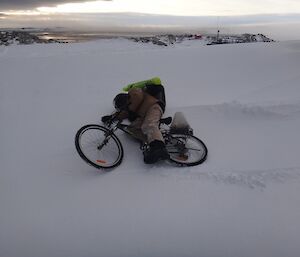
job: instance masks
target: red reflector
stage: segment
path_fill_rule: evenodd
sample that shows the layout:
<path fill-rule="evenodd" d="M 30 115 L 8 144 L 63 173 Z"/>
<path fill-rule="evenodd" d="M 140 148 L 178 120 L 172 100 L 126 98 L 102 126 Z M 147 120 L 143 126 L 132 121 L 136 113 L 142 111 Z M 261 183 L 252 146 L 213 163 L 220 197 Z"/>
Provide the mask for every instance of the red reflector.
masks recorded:
<path fill-rule="evenodd" d="M 105 164 L 106 162 L 107 161 L 101 160 L 96 160 L 96 162 Z"/>

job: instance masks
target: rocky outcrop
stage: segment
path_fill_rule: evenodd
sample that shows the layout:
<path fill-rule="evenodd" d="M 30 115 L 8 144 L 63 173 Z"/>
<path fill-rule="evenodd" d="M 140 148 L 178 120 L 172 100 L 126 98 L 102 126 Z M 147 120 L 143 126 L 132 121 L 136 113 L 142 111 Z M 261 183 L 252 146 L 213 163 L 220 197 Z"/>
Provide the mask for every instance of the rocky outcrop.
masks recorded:
<path fill-rule="evenodd" d="M 253 34 L 231 35 L 221 35 L 213 36 L 205 35 L 189 34 L 175 35 L 170 34 L 166 35 L 162 35 L 143 37 L 132 37 L 128 39 L 132 40 L 136 42 L 146 43 L 150 43 L 163 46 L 168 46 L 173 44 L 180 43 L 186 40 L 202 40 L 208 44 L 206 45 L 225 44 L 241 43 L 260 42 L 273 42 L 275 41 L 262 34 Z"/>
<path fill-rule="evenodd" d="M 171 45 L 177 43 L 181 43 L 183 40 L 198 39 L 195 35 L 188 34 L 178 35 L 168 34 L 166 35 L 149 36 L 139 37 L 130 37 L 129 39 L 134 41 L 135 42 L 147 43 L 151 43 L 156 45 L 165 46 Z"/>
<path fill-rule="evenodd" d="M 266 36 L 262 34 L 251 34 L 245 33 L 247 34 L 237 35 L 224 35 L 212 36 L 208 38 L 209 42 L 207 45 L 227 44 L 242 43 L 264 42 L 274 42 L 274 40 L 269 38 Z"/>
<path fill-rule="evenodd" d="M 58 43 L 58 41 L 54 40 L 52 40 L 42 39 L 35 35 L 28 32 L 22 31 L 0 31 L 0 45 L 4 45 L 7 46 L 13 44 L 24 44 L 43 43 Z"/>

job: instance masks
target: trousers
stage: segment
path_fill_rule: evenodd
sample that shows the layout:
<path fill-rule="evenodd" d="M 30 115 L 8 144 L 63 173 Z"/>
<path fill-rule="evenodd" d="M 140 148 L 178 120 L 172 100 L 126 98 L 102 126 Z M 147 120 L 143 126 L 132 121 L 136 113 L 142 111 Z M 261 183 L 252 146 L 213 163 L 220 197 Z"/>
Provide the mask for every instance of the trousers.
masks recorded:
<path fill-rule="evenodd" d="M 159 123 L 163 113 L 162 109 L 159 104 L 153 104 L 146 113 L 144 117 L 139 117 L 131 123 L 128 129 L 139 137 L 144 136 L 144 140 L 148 143 L 150 143 L 155 140 L 164 141 L 163 137 L 159 128 Z M 142 135 L 138 134 L 142 133 Z"/>

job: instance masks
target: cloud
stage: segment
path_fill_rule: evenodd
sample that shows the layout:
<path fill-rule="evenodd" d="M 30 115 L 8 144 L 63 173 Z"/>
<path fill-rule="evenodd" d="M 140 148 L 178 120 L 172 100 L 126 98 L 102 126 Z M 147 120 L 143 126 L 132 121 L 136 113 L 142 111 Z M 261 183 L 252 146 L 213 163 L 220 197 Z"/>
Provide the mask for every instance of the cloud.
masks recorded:
<path fill-rule="evenodd" d="M 0 29 L 1 29 L 2 23 L 3 20 L 7 18 L 7 15 L 3 13 L 0 12 L 0 23 L 1 21 L 0 25 Z"/>
<path fill-rule="evenodd" d="M 43 15 L 4 15 L 0 13 L 0 27 L 5 28 L 14 28 L 29 27 L 55 29 L 58 27 L 67 31 L 79 30 L 80 31 L 92 31 L 98 33 L 126 33 L 130 34 L 139 33 L 202 33 L 216 33 L 217 29 L 221 29 L 221 33 L 228 34 L 255 33 L 253 34 L 262 33 L 276 40 L 300 40 L 300 34 L 295 32 L 300 30 L 300 14 L 278 15 L 259 15 L 237 16 L 199 16 L 195 17 L 187 16 L 175 16 L 128 13 L 84 14 L 65 14 Z"/>
<path fill-rule="evenodd" d="M 11 24 L 10 28 L 14 25 L 22 26 L 23 23 L 27 23 L 31 26 L 63 26 L 72 25 L 72 27 L 80 27 L 85 26 L 88 28 L 99 28 L 116 26 L 119 27 L 157 27 L 162 26 L 187 28 L 192 27 L 215 27 L 217 26 L 223 28 L 239 25 L 240 26 L 270 24 L 293 23 L 300 23 L 300 14 L 296 14 L 280 15 L 276 14 L 270 15 L 253 15 L 231 16 L 182 16 L 160 15 L 156 15 L 137 13 L 106 13 L 100 14 L 96 13 L 92 14 L 82 13 L 84 14 L 64 14 L 42 15 L 17 15 L 1 16 L 3 17 L 7 17 L 7 26 Z"/>
<path fill-rule="evenodd" d="M 0 3 L 0 11 L 17 10 L 28 10 L 39 7 L 44 6 L 50 7 L 62 4 L 70 3 L 74 3 L 87 2 L 83 0 L 1 0 Z M 111 0 L 100 0 L 103 1 L 113 1 Z"/>

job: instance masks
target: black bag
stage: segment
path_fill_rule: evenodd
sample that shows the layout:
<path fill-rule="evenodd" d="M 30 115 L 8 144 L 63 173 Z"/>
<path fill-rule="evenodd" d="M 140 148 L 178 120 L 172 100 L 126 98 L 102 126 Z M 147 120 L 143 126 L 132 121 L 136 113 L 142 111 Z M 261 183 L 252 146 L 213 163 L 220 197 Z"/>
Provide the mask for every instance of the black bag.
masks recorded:
<path fill-rule="evenodd" d="M 145 89 L 144 87 L 145 92 L 146 92 L 154 97 L 159 101 L 158 103 L 161 107 L 164 112 L 165 110 L 166 103 L 165 92 L 164 87 L 162 85 L 146 84 Z"/>

